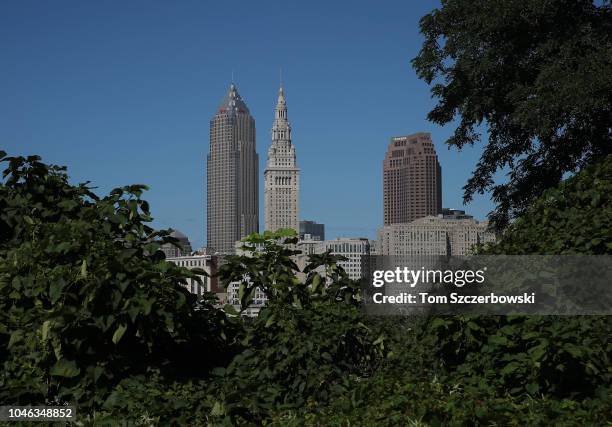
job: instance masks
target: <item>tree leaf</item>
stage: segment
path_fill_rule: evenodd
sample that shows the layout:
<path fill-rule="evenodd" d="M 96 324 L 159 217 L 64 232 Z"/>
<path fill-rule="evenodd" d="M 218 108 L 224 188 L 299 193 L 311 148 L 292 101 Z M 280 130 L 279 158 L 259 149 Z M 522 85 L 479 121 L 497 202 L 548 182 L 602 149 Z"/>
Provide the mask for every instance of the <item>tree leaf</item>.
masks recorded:
<path fill-rule="evenodd" d="M 127 326 L 123 324 L 120 324 L 114 333 L 112 339 L 113 343 L 117 344 L 121 339 L 127 329 Z"/>
<path fill-rule="evenodd" d="M 55 364 L 50 370 L 50 374 L 54 376 L 69 377 L 73 377 L 77 376 L 80 372 L 80 370 L 77 366 L 75 361 L 71 361 L 66 359 L 59 359 Z"/>
<path fill-rule="evenodd" d="M 83 278 L 87 278 L 87 263 L 86 259 L 83 259 L 81 266 L 80 273 L 80 277 Z"/>
<path fill-rule="evenodd" d="M 44 341 L 47 339 L 51 323 L 51 321 L 49 320 L 47 320 L 43 322 L 42 329 L 42 340 Z"/>

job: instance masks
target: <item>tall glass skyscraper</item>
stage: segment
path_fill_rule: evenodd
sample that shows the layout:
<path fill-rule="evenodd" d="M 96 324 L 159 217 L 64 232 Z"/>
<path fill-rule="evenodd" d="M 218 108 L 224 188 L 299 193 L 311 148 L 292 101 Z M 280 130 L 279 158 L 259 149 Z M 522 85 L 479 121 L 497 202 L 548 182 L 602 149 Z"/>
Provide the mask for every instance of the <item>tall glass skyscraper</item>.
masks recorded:
<path fill-rule="evenodd" d="M 259 217 L 258 204 L 258 155 L 256 151 L 256 141 L 255 122 L 246 105 L 238 93 L 233 82 L 210 123 L 210 145 L 207 160 L 207 245 L 210 252 L 225 254 L 234 252 L 235 242 L 254 232 L 258 232 Z"/>

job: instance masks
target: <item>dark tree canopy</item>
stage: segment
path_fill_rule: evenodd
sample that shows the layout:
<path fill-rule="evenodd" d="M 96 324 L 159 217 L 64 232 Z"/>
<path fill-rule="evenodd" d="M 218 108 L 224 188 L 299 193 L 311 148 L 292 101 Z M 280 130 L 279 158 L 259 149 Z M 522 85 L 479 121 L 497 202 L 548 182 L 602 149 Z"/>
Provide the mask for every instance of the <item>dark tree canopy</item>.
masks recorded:
<path fill-rule="evenodd" d="M 439 102 L 428 115 L 429 120 L 441 125 L 460 119 L 455 131 L 446 143 L 459 149 L 480 140 L 479 130 L 486 129 L 488 140 L 472 176 L 464 187 L 464 201 L 469 202 L 475 194 L 491 191 L 497 209 L 489 215 L 498 229 L 505 227 L 511 220 L 525 211 L 529 204 L 545 190 L 557 184 L 565 174 L 576 172 L 612 152 L 612 10 L 610 1 L 596 2 L 585 0 L 443 0 L 441 6 L 422 18 L 419 24 L 425 40 L 418 56 L 412 61 L 419 77 L 432 85 L 431 93 Z M 508 172 L 507 182 L 495 182 L 494 175 L 501 171 Z"/>

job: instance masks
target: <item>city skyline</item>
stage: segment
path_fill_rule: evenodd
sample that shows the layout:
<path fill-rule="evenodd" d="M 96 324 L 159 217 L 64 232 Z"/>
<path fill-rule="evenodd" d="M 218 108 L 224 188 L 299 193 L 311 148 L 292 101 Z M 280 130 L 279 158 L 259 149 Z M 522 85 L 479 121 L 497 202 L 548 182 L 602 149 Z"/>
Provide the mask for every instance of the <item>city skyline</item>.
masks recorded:
<path fill-rule="evenodd" d="M 300 218 L 326 224 L 328 237 L 357 236 L 375 238 L 377 228 L 383 224 L 381 163 L 390 137 L 420 132 L 431 132 L 443 172 L 443 207 L 463 208 L 480 219 L 493 207 L 487 194 L 464 208 L 461 189 L 477 162 L 481 147 L 469 148 L 461 152 L 447 150 L 443 143 L 450 135 L 450 127 L 438 127 L 425 119 L 432 106 L 428 86 L 417 78 L 408 61 L 417 54 L 422 39 L 418 32 L 418 20 L 431 6 L 391 2 L 387 8 L 374 8 L 357 1 L 349 11 L 339 5 L 310 3 L 278 8 L 273 4 L 245 5 L 245 13 L 235 16 L 230 5 L 186 3 L 176 6 L 149 3 L 90 5 L 66 2 L 56 6 L 26 2 L 0 4 L 0 21 L 5 37 L 0 38 L 0 46 L 6 65 L 0 83 L 0 146 L 11 155 L 41 154 L 45 161 L 67 166 L 73 182 L 90 181 L 100 195 L 121 184 L 144 183 L 152 188 L 144 196 L 151 204 L 155 227 L 181 229 L 196 247 L 204 245 L 203 207 L 206 199 L 202 189 L 205 177 L 203 169 L 208 147 L 208 122 L 231 80 L 231 71 L 259 126 L 256 130 L 259 143 L 259 191 L 263 195 L 263 175 L 269 132 L 269 111 L 275 106 L 279 67 L 283 69 L 284 85 L 291 95 L 292 125 L 295 134 L 301 174 Z M 231 16 L 236 28 L 230 32 L 223 31 L 226 16 Z M 263 213 L 263 198 L 259 197 L 259 211 Z M 258 225 L 263 230 L 263 214 Z"/>

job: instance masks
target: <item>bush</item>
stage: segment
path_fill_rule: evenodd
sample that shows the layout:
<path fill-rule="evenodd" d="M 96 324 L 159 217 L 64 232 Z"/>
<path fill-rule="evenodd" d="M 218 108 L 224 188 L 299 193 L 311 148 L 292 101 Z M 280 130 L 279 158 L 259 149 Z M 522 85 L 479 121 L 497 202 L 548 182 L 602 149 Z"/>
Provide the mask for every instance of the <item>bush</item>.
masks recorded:
<path fill-rule="evenodd" d="M 359 309 L 359 288 L 337 264 L 339 257 L 330 254 L 312 255 L 304 270 L 305 280 L 300 282 L 297 277 L 298 269 L 291 257 L 300 253 L 289 248 L 297 241 L 292 231 L 283 231 L 251 236 L 245 240 L 245 255 L 229 257 L 219 274 L 226 286 L 233 282 L 239 282 L 243 309 L 249 306 L 256 288 L 264 292 L 269 300 L 257 318 L 245 324 L 244 350 L 234 358 L 227 368 L 218 370 L 220 389 L 219 411 L 234 422 L 243 421 L 260 422 L 268 417 L 270 411 L 282 408 L 298 408 L 314 402 L 326 403 L 332 393 L 347 389 L 349 374 L 358 377 L 368 376 L 382 357 L 382 339 L 377 340 L 361 320 Z"/>
<path fill-rule="evenodd" d="M 513 255 L 536 254 L 550 254 L 554 255 L 577 254 L 593 255 L 612 254 L 612 154 L 576 175 L 569 178 L 556 187 L 551 188 L 535 201 L 524 216 L 518 219 L 506 230 L 500 242 L 484 250 L 483 254 L 500 254 Z"/>
<path fill-rule="evenodd" d="M 346 390 L 332 396 L 328 405 L 310 407 L 299 410 L 278 410 L 274 412 L 273 425 L 517 425 L 603 425 L 609 422 L 612 411 L 611 369 L 610 318 L 595 316 L 558 317 L 552 316 L 447 316 L 449 317 L 367 319 L 366 323 L 375 334 L 384 333 L 388 353 L 384 363 L 370 378 L 352 382 Z M 612 230 L 612 156 L 568 179 L 536 201 L 527 214 L 512 225 L 497 244 L 480 250 L 484 254 L 610 254 Z"/>
<path fill-rule="evenodd" d="M 152 367 L 170 375 L 203 376 L 214 364 L 224 361 L 231 333 L 223 313 L 214 309 L 208 300 L 199 301 L 182 287 L 187 277 L 195 277 L 195 273 L 166 262 L 159 248 L 161 243 L 170 242 L 169 231 L 155 231 L 145 224 L 151 220 L 148 203 L 140 198 L 145 186 L 135 185 L 114 190 L 104 198 L 97 197 L 86 184 L 70 185 L 64 168 L 42 164 L 37 157 L 7 157 L 0 152 L 0 159 L 7 165 L 0 188 L 0 348 L 5 349 L 0 354 L 0 401 L 10 404 L 43 404 L 47 402 L 72 402 L 82 408 L 99 408 L 110 392 L 122 379 L 145 373 Z"/>
<path fill-rule="evenodd" d="M 0 400 L 9 404 L 40 404 L 62 402 L 77 404 L 83 422 L 115 426 L 120 420 L 142 425 L 527 425 L 602 425 L 612 414 L 609 317 L 469 316 L 421 318 L 367 318 L 360 313 L 359 288 L 338 265 L 340 258 L 329 253 L 311 256 L 303 272 L 293 262 L 295 237 L 289 230 L 250 236 L 245 242 L 244 255 L 228 257 L 219 274 L 223 284 L 238 283 L 242 310 L 250 305 L 257 287 L 269 298 L 257 319 L 245 319 L 231 307 L 215 309 L 211 295 L 199 300 L 182 288 L 186 278 L 197 274 L 164 261 L 158 245 L 172 240 L 166 231 L 155 231 L 146 224 L 150 219 L 148 204 L 140 198 L 145 186 L 123 187 L 100 199 L 85 184 L 70 186 L 64 169 L 42 165 L 37 157 L 4 159 L 8 164 L 0 190 L 0 348 L 7 349 L 0 354 Z M 480 250 L 487 254 L 565 253 L 610 254 L 610 237 L 597 232 L 609 229 L 611 216 L 610 191 L 610 158 L 545 193 L 526 217 L 515 222 L 498 244 Z M 590 233 L 594 238 L 587 241 L 579 237 Z"/>
<path fill-rule="evenodd" d="M 462 317 L 433 318 L 423 333 L 423 337 L 434 340 L 435 353 L 452 372 L 465 384 L 476 387 L 485 384 L 515 395 L 546 395 L 581 398 L 596 395 L 599 387 L 609 385 L 612 380 L 610 332 L 612 328 L 612 318 L 593 316 L 556 317 L 552 316 Z M 503 235 L 501 241 L 480 251 L 484 255 L 565 254 L 601 255 L 612 253 L 612 156 L 608 156 L 599 163 L 568 179 L 555 188 L 549 189 L 534 203 L 525 216 L 518 219 Z"/>

